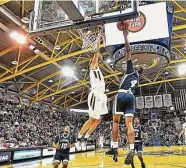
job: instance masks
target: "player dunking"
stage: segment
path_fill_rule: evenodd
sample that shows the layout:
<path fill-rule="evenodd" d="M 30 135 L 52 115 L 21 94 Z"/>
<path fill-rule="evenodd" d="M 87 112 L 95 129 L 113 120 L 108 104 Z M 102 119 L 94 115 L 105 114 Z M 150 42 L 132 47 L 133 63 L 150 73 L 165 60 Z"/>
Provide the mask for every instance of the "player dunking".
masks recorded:
<path fill-rule="evenodd" d="M 88 96 L 89 117 L 88 121 L 84 124 L 78 135 L 78 139 L 76 139 L 80 142 L 84 135 L 84 140 L 88 139 L 91 134 L 96 128 L 101 121 L 103 115 L 108 113 L 107 104 L 107 97 L 105 94 L 105 84 L 103 75 L 99 68 L 98 64 L 100 56 L 99 47 L 100 49 L 100 37 L 97 44 L 99 46 L 97 47 L 98 51 L 95 52 L 90 66 L 90 74 L 89 72 L 90 79 L 91 91 Z M 80 145 L 79 143 L 76 147 Z M 76 145 L 78 143 L 77 141 Z"/>
<path fill-rule="evenodd" d="M 56 148 L 56 154 L 54 155 L 53 164 L 53 168 L 58 168 L 59 165 L 62 161 L 63 168 L 67 168 L 68 167 L 69 157 L 70 147 L 71 149 L 73 142 L 74 144 L 74 140 L 73 138 L 70 134 L 70 127 L 68 126 L 66 126 L 63 133 L 58 135 L 58 137 L 57 135 L 53 144 L 53 147 Z"/>
<path fill-rule="evenodd" d="M 134 120 L 135 138 L 134 150 L 136 150 L 138 154 L 138 157 L 141 163 L 141 167 L 144 168 L 145 168 L 145 164 L 143 160 L 143 155 L 142 157 L 143 151 L 142 137 L 142 133 L 146 134 L 147 136 L 146 130 L 145 132 L 144 125 L 143 127 L 140 123 L 140 119 L 137 117 L 135 117 Z M 131 164 L 132 168 L 136 168 L 134 166 L 133 160 Z"/>
<path fill-rule="evenodd" d="M 131 164 L 134 156 L 134 145 L 135 135 L 133 125 L 133 118 L 135 110 L 135 99 L 134 95 L 135 89 L 139 82 L 139 75 L 143 73 L 143 69 L 144 68 L 140 67 L 136 70 L 134 69 L 133 64 L 131 58 L 131 50 L 130 45 L 128 39 L 128 23 L 126 22 L 120 22 L 121 28 L 123 32 L 125 43 L 126 54 L 127 60 L 127 68 L 126 73 L 122 80 L 121 80 L 119 89 L 117 94 L 115 98 L 114 106 L 113 127 L 113 148 L 118 148 L 118 140 L 119 120 L 121 115 L 125 115 L 125 122 L 127 129 L 127 133 L 130 150 L 124 162 L 128 165 Z"/>

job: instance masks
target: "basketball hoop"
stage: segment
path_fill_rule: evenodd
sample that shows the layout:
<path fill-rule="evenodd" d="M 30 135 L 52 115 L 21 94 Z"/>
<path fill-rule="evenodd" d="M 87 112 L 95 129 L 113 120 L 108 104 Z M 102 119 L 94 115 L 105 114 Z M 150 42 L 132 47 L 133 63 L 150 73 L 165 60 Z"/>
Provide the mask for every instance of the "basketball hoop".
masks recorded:
<path fill-rule="evenodd" d="M 79 29 L 77 29 L 77 31 L 82 39 L 83 45 L 82 43 L 82 48 L 83 50 L 87 49 L 92 48 L 92 52 L 97 52 L 99 49 L 99 44 L 98 46 L 99 41 L 103 41 L 104 46 L 105 44 L 105 37 L 103 31 L 103 27 L 101 26 L 92 27 L 94 26 L 85 28 Z"/>

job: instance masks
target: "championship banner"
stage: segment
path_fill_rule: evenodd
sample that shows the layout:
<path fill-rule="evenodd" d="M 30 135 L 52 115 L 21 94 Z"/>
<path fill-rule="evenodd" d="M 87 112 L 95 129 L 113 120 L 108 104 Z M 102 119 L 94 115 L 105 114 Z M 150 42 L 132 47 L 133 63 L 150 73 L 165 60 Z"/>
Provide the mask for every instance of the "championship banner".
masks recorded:
<path fill-rule="evenodd" d="M 154 98 L 154 107 L 159 107 L 157 108 L 162 107 L 163 107 L 162 95 L 155 95 Z"/>
<path fill-rule="evenodd" d="M 152 108 L 153 106 L 153 96 L 145 96 L 145 108 Z"/>
<path fill-rule="evenodd" d="M 163 102 L 165 107 L 169 107 L 172 106 L 172 99 L 171 94 L 164 94 L 163 97 Z"/>
<path fill-rule="evenodd" d="M 144 107 L 144 100 L 143 96 L 139 96 L 141 97 L 136 97 L 136 108 L 139 109 L 143 109 Z"/>

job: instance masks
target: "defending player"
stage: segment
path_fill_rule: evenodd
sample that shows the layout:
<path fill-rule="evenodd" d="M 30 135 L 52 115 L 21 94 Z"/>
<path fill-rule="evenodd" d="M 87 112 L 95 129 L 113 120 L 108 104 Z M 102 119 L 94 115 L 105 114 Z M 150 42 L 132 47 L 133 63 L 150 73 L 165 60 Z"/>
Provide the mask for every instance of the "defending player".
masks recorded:
<path fill-rule="evenodd" d="M 98 64 L 100 56 L 99 47 L 100 49 L 100 39 L 99 37 L 98 44 L 98 51 L 94 53 L 94 54 L 90 67 L 90 71 L 89 75 L 90 77 L 91 91 L 88 96 L 89 117 L 88 121 L 84 124 L 78 135 L 78 139 L 76 140 L 81 141 L 84 135 L 84 140 L 88 139 L 91 134 L 96 128 L 101 121 L 102 117 L 102 115 L 104 115 L 108 113 L 107 104 L 107 97 L 105 94 L 105 84 L 103 75 L 99 68 Z M 80 144 L 78 144 L 76 143 L 76 144 L 77 149 Z"/>
<path fill-rule="evenodd" d="M 138 154 L 138 157 L 141 163 L 141 167 L 144 168 L 145 168 L 145 164 L 143 160 L 143 155 L 142 157 L 143 151 L 142 137 L 142 133 L 145 133 L 143 134 L 147 135 L 146 130 L 145 132 L 144 125 L 143 127 L 140 123 L 140 119 L 136 117 L 134 119 L 135 138 L 135 141 L 134 150 L 136 150 Z M 136 168 L 134 166 L 133 160 L 131 164 L 132 168 Z"/>
<path fill-rule="evenodd" d="M 119 89 L 117 95 L 116 95 L 114 104 L 115 104 L 114 110 L 113 125 L 113 148 L 118 148 L 118 138 L 119 120 L 121 115 L 125 115 L 125 122 L 127 129 L 127 133 L 130 150 L 124 162 L 128 165 L 131 164 L 134 156 L 134 143 L 135 135 L 133 125 L 133 118 L 135 110 L 135 99 L 134 95 L 135 89 L 137 86 L 139 82 L 139 75 L 143 73 L 143 68 L 141 67 L 137 67 L 139 68 L 135 70 L 131 59 L 131 50 L 130 45 L 128 39 L 128 23 L 126 22 L 120 22 L 121 28 L 123 32 L 125 43 L 127 62 L 127 68 L 126 73 L 122 80 L 121 80 Z"/>
<path fill-rule="evenodd" d="M 70 128 L 71 127 L 67 126 L 64 128 L 64 132 L 60 135 L 56 136 L 55 140 L 53 144 L 53 147 L 56 148 L 56 154 L 54 155 L 53 164 L 53 168 L 58 168 L 59 165 L 62 161 L 63 168 L 67 168 L 69 160 L 69 156 L 70 148 L 71 148 L 73 143 L 74 143 L 74 139 L 73 138 L 70 134 Z"/>

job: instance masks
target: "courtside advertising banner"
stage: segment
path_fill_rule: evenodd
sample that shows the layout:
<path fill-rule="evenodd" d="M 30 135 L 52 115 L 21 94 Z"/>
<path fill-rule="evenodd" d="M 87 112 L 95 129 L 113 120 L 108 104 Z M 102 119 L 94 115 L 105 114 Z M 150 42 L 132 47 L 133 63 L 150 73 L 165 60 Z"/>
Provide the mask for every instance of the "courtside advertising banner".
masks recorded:
<path fill-rule="evenodd" d="M 95 145 L 87 145 L 87 150 L 94 150 L 95 149 Z"/>
<path fill-rule="evenodd" d="M 139 6 L 139 13 L 138 17 L 130 20 L 128 20 L 129 25 L 128 30 L 129 28 L 129 33 L 128 38 L 130 43 L 158 39 L 165 38 L 169 37 L 169 31 L 168 22 L 167 11 L 166 2 L 161 2 L 163 3 L 157 3 L 149 5 L 141 6 Z M 123 33 L 117 29 L 117 23 L 115 22 L 111 23 L 105 24 L 106 45 L 107 46 L 122 44 L 124 43 Z"/>
<path fill-rule="evenodd" d="M 40 157 L 41 155 L 41 149 L 36 149 L 34 150 L 27 150 L 19 151 L 15 151 L 14 154 L 13 160 L 19 160 L 33 158 Z"/>
<path fill-rule="evenodd" d="M 43 149 L 43 156 L 51 156 L 55 154 L 56 149 L 50 148 L 48 149 Z"/>
<path fill-rule="evenodd" d="M 9 162 L 11 157 L 11 152 L 0 152 L 0 164 L 4 163 L 5 162 Z"/>
<path fill-rule="evenodd" d="M 71 147 L 73 148 L 70 148 L 70 153 L 74 153 L 75 151 L 75 147 Z"/>
<path fill-rule="evenodd" d="M 136 108 L 139 109 L 143 109 L 144 107 L 144 100 L 143 96 L 139 96 L 141 97 L 136 97 Z"/>

